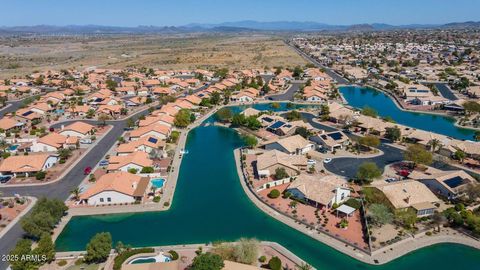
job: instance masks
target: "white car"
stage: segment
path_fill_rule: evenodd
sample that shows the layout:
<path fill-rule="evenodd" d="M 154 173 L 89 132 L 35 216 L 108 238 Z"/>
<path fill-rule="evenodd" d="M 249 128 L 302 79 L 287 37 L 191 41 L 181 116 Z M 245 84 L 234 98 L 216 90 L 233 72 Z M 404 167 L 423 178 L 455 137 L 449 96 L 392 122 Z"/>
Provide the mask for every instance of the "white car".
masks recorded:
<path fill-rule="evenodd" d="M 307 164 L 310 165 L 315 165 L 316 164 L 316 160 L 309 159 L 308 161 L 307 159 Z"/>
<path fill-rule="evenodd" d="M 325 163 L 329 163 L 333 160 L 330 158 L 325 158 L 323 162 Z"/>

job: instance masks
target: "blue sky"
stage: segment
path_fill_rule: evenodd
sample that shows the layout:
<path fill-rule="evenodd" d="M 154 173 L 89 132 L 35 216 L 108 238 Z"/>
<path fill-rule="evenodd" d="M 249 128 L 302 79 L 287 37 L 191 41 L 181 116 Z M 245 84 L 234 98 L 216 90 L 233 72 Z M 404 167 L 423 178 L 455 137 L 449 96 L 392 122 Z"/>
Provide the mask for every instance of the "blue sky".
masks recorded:
<path fill-rule="evenodd" d="M 333 24 L 382 23 L 397 24 L 410 24 L 417 23 L 436 24 L 471 20 L 480 21 L 480 0 L 222 0 L 80 0 L 0 0 L 2 11 L 0 17 L 0 26 L 37 25 L 37 24 L 64 25 L 75 24 L 80 25 L 89 24 L 123 26 L 152 25 L 162 26 L 167 25 L 182 25 L 190 23 L 215 23 L 244 20 L 271 21 L 283 20 L 294 21 L 312 21 Z"/>

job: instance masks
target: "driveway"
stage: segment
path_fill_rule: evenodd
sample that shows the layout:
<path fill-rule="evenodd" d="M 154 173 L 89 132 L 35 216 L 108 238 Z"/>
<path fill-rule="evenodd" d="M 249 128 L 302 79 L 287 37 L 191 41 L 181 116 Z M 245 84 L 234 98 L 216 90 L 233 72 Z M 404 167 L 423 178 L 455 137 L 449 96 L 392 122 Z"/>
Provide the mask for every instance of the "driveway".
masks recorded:
<path fill-rule="evenodd" d="M 296 92 L 300 89 L 301 83 L 292 83 L 285 93 L 267 96 L 265 98 L 269 100 L 276 101 L 293 101 L 294 96 Z"/>

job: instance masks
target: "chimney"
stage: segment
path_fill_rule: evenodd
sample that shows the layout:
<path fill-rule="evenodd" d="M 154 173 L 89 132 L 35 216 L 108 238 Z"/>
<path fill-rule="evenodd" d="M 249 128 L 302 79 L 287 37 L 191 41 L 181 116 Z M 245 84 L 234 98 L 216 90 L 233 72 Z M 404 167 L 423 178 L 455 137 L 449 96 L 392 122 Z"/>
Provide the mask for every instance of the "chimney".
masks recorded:
<path fill-rule="evenodd" d="M 406 197 L 404 200 L 408 205 L 410 201 L 410 196 Z"/>

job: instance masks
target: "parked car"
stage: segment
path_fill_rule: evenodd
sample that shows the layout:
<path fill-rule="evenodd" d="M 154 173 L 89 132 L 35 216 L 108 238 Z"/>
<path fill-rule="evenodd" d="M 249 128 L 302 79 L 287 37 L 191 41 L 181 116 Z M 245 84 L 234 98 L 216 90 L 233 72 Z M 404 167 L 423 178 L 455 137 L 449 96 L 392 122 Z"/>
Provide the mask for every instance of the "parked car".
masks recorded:
<path fill-rule="evenodd" d="M 92 168 L 89 166 L 85 168 L 84 171 L 84 175 L 88 175 L 92 172 Z"/>
<path fill-rule="evenodd" d="M 109 163 L 109 161 L 107 160 L 102 160 L 99 162 L 99 166 L 107 166 Z"/>
<path fill-rule="evenodd" d="M 13 176 L 11 175 L 0 175 L 0 183 L 2 183 L 3 184 L 8 182 Z"/>
<path fill-rule="evenodd" d="M 333 160 L 330 158 L 325 158 L 323 162 L 325 163 L 329 163 Z"/>
<path fill-rule="evenodd" d="M 92 140 L 88 138 L 83 138 L 85 139 L 81 139 L 80 142 L 82 144 L 92 144 Z"/>
<path fill-rule="evenodd" d="M 310 165 L 315 165 L 316 164 L 316 160 L 310 159 L 308 161 L 307 159 L 307 164 Z"/>

